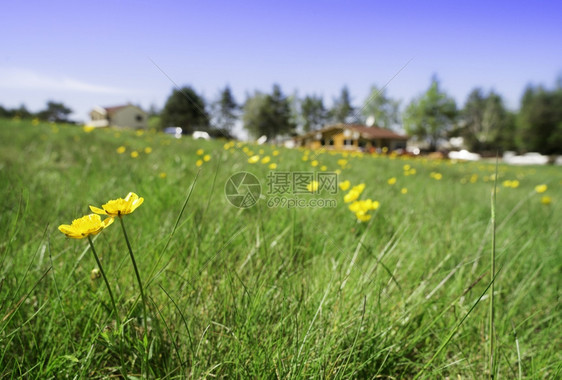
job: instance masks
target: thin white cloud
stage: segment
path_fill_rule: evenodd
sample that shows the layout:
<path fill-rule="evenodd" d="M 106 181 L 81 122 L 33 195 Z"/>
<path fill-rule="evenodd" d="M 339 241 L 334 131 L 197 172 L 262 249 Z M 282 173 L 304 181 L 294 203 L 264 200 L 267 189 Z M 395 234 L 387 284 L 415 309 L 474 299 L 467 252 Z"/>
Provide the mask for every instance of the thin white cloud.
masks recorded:
<path fill-rule="evenodd" d="M 75 79 L 67 77 L 54 77 L 45 75 L 41 73 L 26 69 L 18 68 L 8 68 L 4 67 L 0 69 L 0 88 L 7 89 L 14 89 L 21 90 L 25 89 L 34 90 L 43 90 L 88 93 L 119 94 L 130 92 L 126 90 L 114 87 L 95 84 L 85 82 Z"/>

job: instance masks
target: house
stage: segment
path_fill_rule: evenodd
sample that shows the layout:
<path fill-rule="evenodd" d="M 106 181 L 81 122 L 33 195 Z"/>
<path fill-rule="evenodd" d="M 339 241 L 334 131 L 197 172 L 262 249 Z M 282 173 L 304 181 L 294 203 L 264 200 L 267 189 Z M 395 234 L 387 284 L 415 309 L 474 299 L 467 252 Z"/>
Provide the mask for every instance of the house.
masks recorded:
<path fill-rule="evenodd" d="M 398 134 L 388 129 L 374 126 L 370 127 L 364 125 L 352 124 L 338 124 L 325 127 L 319 130 L 309 132 L 296 138 L 296 146 L 305 147 L 311 149 L 316 149 L 321 148 L 333 150 L 349 150 L 360 151 L 358 150 L 371 151 L 386 148 L 390 151 L 400 149 L 405 149 L 407 144 L 408 136 Z"/>
<path fill-rule="evenodd" d="M 147 113 L 137 106 L 130 104 L 110 107 L 102 107 L 96 106 L 90 113 L 91 122 L 89 124 L 95 127 L 117 127 L 139 129 L 146 129 L 148 125 L 148 117 Z"/>

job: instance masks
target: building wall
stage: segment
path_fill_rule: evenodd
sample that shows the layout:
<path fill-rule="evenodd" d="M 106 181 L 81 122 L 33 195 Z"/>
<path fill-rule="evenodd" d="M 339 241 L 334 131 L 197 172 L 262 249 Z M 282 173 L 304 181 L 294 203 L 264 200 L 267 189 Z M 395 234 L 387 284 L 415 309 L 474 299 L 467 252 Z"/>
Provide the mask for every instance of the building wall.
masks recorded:
<path fill-rule="evenodd" d="M 148 118 L 146 113 L 138 108 L 133 106 L 128 106 L 118 110 L 111 116 L 109 125 L 113 126 L 124 127 L 128 127 L 138 129 L 146 129 L 148 124 L 147 121 Z"/>

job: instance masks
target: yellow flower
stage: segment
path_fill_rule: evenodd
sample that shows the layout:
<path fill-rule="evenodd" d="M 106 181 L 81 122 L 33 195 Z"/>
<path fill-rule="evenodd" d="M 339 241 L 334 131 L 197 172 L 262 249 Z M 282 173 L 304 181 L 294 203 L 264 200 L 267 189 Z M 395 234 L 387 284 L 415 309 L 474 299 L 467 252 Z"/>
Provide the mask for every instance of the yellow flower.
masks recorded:
<path fill-rule="evenodd" d="M 405 164 L 403 167 L 404 172 L 405 171 L 409 171 L 411 167 L 409 164 Z"/>
<path fill-rule="evenodd" d="M 402 188 L 401 190 L 401 194 L 407 194 L 408 190 L 407 188 Z"/>
<path fill-rule="evenodd" d="M 307 186 L 307 190 L 314 193 L 315 192 L 318 190 L 319 186 L 319 183 L 320 182 L 312 180 Z"/>
<path fill-rule="evenodd" d="M 268 156 L 266 156 L 262 158 L 261 162 L 262 164 L 266 164 L 270 162 L 271 158 Z"/>
<path fill-rule="evenodd" d="M 160 172 L 159 175 L 159 177 L 163 179 L 167 177 L 167 174 L 164 172 Z"/>
<path fill-rule="evenodd" d="M 344 196 L 344 201 L 345 203 L 349 203 L 354 201 L 359 198 L 360 194 L 361 193 L 357 191 L 352 189 Z"/>
<path fill-rule="evenodd" d="M 311 166 L 315 167 L 318 166 L 319 162 L 317 160 L 313 160 L 312 162 L 311 160 Z"/>
<path fill-rule="evenodd" d="M 363 222 L 368 221 L 371 219 L 371 215 L 364 212 L 358 212 L 355 214 L 359 222 Z"/>
<path fill-rule="evenodd" d="M 117 151 L 118 154 L 122 154 L 126 151 L 126 147 L 125 146 L 121 146 L 119 147 L 118 147 L 116 151 Z"/>
<path fill-rule="evenodd" d="M 308 156 L 304 155 L 302 158 L 302 161 L 308 161 Z"/>
<path fill-rule="evenodd" d="M 203 161 L 207 162 L 211 160 L 211 156 L 208 154 L 207 154 L 203 156 Z"/>
<path fill-rule="evenodd" d="M 272 163 L 269 165 L 269 169 L 273 170 L 277 168 L 277 164 L 276 163 Z"/>
<path fill-rule="evenodd" d="M 84 238 L 88 236 L 97 234 L 107 227 L 113 223 L 113 218 L 107 218 L 102 221 L 100 216 L 96 214 L 90 214 L 74 220 L 71 225 L 66 225 L 64 224 L 59 226 L 58 229 L 68 237 L 78 239 Z"/>
<path fill-rule="evenodd" d="M 393 185 L 395 184 L 397 180 L 396 177 L 391 177 L 393 178 L 389 178 L 387 181 L 387 182 L 389 185 Z"/>
<path fill-rule="evenodd" d="M 132 158 L 137 158 L 139 155 L 140 154 L 136 151 L 132 151 L 130 155 Z"/>
<path fill-rule="evenodd" d="M 431 172 L 430 175 L 430 177 L 434 178 L 436 180 L 441 180 L 442 178 L 442 174 L 437 172 Z"/>
<path fill-rule="evenodd" d="M 337 164 L 343 168 L 346 166 L 348 161 L 345 159 L 338 159 Z"/>
<path fill-rule="evenodd" d="M 203 160 L 200 159 L 196 161 L 196 166 L 199 167 L 203 164 Z"/>
<path fill-rule="evenodd" d="M 274 150 L 272 154 L 274 156 L 275 156 L 279 155 L 279 151 L 278 150 Z"/>
<path fill-rule="evenodd" d="M 145 153 L 148 154 L 152 153 L 152 148 L 150 147 L 146 147 L 144 150 Z"/>
<path fill-rule="evenodd" d="M 327 170 L 327 166 L 326 165 L 322 165 L 320 168 L 321 171 L 326 171 Z"/>
<path fill-rule="evenodd" d="M 544 193 L 547 189 L 547 185 L 545 184 L 540 184 L 542 185 L 538 185 L 535 187 L 535 191 L 538 193 Z"/>
<path fill-rule="evenodd" d="M 85 125 L 83 128 L 83 130 L 85 133 L 89 133 L 93 131 L 96 128 L 92 126 Z"/>
<path fill-rule="evenodd" d="M 511 187 L 513 188 L 517 188 L 519 185 L 520 184 L 518 180 L 515 180 L 511 181 Z"/>
<path fill-rule="evenodd" d="M 90 205 L 90 210 L 97 214 L 102 214 L 112 216 L 112 217 L 130 214 L 138 208 L 143 202 L 145 198 L 139 197 L 136 193 L 130 192 L 124 199 L 120 198 L 116 200 L 109 200 L 106 204 L 102 205 L 102 209 Z"/>
<path fill-rule="evenodd" d="M 542 196 L 541 201 L 541 203 L 545 205 L 549 205 L 552 201 L 551 197 L 547 196 Z"/>
<path fill-rule="evenodd" d="M 196 152 L 197 156 L 198 154 L 199 156 L 204 154 L 204 150 L 202 149 L 198 149 Z"/>
<path fill-rule="evenodd" d="M 253 155 L 255 156 L 251 156 L 248 160 L 248 164 L 249 163 L 253 164 L 258 162 L 260 158 L 259 155 Z"/>
<path fill-rule="evenodd" d="M 349 180 L 347 180 L 340 183 L 339 186 L 342 191 L 347 191 L 351 185 Z"/>

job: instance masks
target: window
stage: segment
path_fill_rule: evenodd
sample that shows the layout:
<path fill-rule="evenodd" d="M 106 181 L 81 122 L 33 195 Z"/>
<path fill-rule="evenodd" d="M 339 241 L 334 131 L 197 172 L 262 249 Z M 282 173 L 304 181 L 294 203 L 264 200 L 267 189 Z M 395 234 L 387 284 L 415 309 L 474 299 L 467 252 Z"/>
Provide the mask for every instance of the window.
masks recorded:
<path fill-rule="evenodd" d="M 136 121 L 138 122 L 142 122 L 143 120 L 143 116 L 139 114 L 137 114 L 136 117 Z"/>

